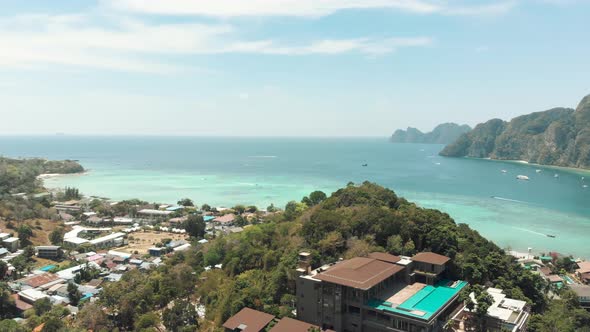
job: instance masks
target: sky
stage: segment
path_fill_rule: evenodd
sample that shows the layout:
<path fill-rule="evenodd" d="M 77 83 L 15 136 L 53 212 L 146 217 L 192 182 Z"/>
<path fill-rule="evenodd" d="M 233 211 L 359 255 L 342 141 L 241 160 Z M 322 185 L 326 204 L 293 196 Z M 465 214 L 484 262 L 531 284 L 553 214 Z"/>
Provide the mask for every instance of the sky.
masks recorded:
<path fill-rule="evenodd" d="M 93 135 L 301 136 L 388 136 L 396 129 L 411 126 L 427 131 L 443 121 L 474 125 L 492 118 L 505 119 L 554 107 L 574 107 L 590 90 L 589 0 L 155 0 L 0 0 L 0 135 L 56 134 Z"/>

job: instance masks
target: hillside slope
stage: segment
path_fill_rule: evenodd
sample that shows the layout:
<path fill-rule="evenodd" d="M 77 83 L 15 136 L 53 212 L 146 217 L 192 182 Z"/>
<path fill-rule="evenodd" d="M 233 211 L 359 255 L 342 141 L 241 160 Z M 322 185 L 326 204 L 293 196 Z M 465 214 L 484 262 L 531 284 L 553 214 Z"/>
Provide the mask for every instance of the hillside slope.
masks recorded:
<path fill-rule="evenodd" d="M 405 130 L 397 129 L 391 137 L 389 141 L 396 143 L 416 143 L 439 144 L 447 144 L 454 141 L 463 134 L 471 130 L 471 128 L 467 125 L 459 125 L 455 123 L 445 123 L 437 126 L 430 132 L 424 133 L 417 129 L 410 127 Z"/>
<path fill-rule="evenodd" d="M 445 147 L 439 155 L 453 157 L 465 157 L 488 158 L 504 160 L 524 160 L 532 163 L 581 168 L 590 168 L 590 94 L 581 101 L 576 109 L 566 108 L 554 108 L 546 111 L 533 113 L 517 117 L 508 122 L 498 119 L 494 119 L 478 125 L 471 131 L 462 135 L 454 142 Z"/>

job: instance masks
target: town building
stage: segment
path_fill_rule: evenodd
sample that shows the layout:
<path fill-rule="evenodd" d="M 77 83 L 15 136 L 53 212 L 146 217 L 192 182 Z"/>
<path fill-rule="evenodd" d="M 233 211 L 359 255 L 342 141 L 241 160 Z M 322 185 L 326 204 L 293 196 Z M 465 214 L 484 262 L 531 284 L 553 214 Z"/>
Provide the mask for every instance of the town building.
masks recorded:
<path fill-rule="evenodd" d="M 569 286 L 573 292 L 575 292 L 578 298 L 581 307 L 587 310 L 590 310 L 590 285 L 573 284 Z"/>
<path fill-rule="evenodd" d="M 575 272 L 576 272 L 576 276 L 583 282 L 586 284 L 590 284 L 590 261 L 583 261 L 577 263 L 578 267 Z"/>
<path fill-rule="evenodd" d="M 262 312 L 248 308 L 244 308 L 233 316 L 228 319 L 223 325 L 226 332 L 258 332 L 263 331 L 268 324 L 273 320 L 275 316 Z"/>
<path fill-rule="evenodd" d="M 15 237 L 10 237 L 3 240 L 2 241 L 3 245 L 7 250 L 11 252 L 15 252 L 19 249 L 20 245 L 20 243 L 19 238 Z"/>
<path fill-rule="evenodd" d="M 332 330 L 321 330 L 318 326 L 287 317 L 280 320 L 277 324 L 272 327 L 269 332 L 307 332 L 312 331 L 331 332 L 335 332 Z"/>
<path fill-rule="evenodd" d="M 487 331 L 493 332 L 498 331 L 523 332 L 527 330 L 527 324 L 530 316 L 528 304 L 524 301 L 508 298 L 501 289 L 493 288 L 489 288 L 485 291 L 493 298 L 493 303 L 488 309 L 485 321 Z M 465 326 L 472 316 L 472 312 L 465 305 L 462 310 L 458 311 L 453 320 L 459 328 L 457 330 L 465 330 Z M 477 302 L 474 293 L 470 293 L 470 297 L 472 302 L 477 306 Z"/>
<path fill-rule="evenodd" d="M 60 257 L 62 253 L 61 251 L 61 247 L 59 246 L 37 246 L 35 248 L 37 256 L 41 258 L 55 259 Z"/>
<path fill-rule="evenodd" d="M 310 254 L 302 252 L 300 265 L 297 270 L 301 273 L 297 281 L 297 319 L 327 329 L 345 332 L 370 332 L 403 331 L 426 332 L 439 331 L 450 316 L 461 305 L 457 301 L 458 294 L 468 284 L 464 281 L 453 281 L 445 278 L 446 264 L 450 261 L 448 257 L 431 253 L 421 253 L 411 258 L 396 256 L 384 253 L 374 253 L 366 257 L 357 257 L 323 266 L 314 270 L 309 269 Z"/>

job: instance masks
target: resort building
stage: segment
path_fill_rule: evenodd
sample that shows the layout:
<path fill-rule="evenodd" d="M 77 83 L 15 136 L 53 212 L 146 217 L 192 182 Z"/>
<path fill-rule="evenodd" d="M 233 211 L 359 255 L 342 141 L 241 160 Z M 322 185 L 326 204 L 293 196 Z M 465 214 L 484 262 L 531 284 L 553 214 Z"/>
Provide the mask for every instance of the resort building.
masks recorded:
<path fill-rule="evenodd" d="M 236 216 L 232 213 L 230 213 L 228 214 L 214 218 L 213 221 L 222 225 L 227 226 L 232 225 L 235 220 Z"/>
<path fill-rule="evenodd" d="M 281 319 L 277 324 L 272 327 L 269 332 L 307 332 L 311 331 L 334 332 L 333 330 L 321 330 L 318 326 L 287 317 Z"/>
<path fill-rule="evenodd" d="M 577 263 L 578 267 L 578 269 L 576 269 L 576 275 L 580 280 L 586 284 L 590 284 L 590 261 L 583 261 Z"/>
<path fill-rule="evenodd" d="M 530 315 L 528 304 L 524 301 L 507 298 L 501 289 L 493 288 L 489 288 L 485 291 L 493 298 L 493 303 L 488 309 L 485 321 L 486 327 L 486 331 L 500 331 L 523 332 L 527 330 L 527 323 Z M 457 312 L 453 319 L 456 324 L 456 330 L 461 331 L 474 330 L 465 327 L 469 325 L 469 319 L 472 318 L 472 313 L 465 305 L 463 310 Z M 477 306 L 474 293 L 470 293 L 471 301 Z"/>
<path fill-rule="evenodd" d="M 248 308 L 244 308 L 233 316 L 228 319 L 223 325 L 226 332 L 258 332 L 263 331 L 268 324 L 275 318 L 275 316 L 262 312 Z"/>
<path fill-rule="evenodd" d="M 15 252 L 19 249 L 20 245 L 20 243 L 19 238 L 15 237 L 10 237 L 3 240 L 2 241 L 3 245 L 7 250 L 11 252 Z"/>
<path fill-rule="evenodd" d="M 573 292 L 575 292 L 578 298 L 581 307 L 587 310 L 590 310 L 590 286 L 588 285 L 573 284 L 569 286 Z"/>
<path fill-rule="evenodd" d="M 301 253 L 301 261 L 297 271 L 301 273 L 297 281 L 297 319 L 327 329 L 345 332 L 374 332 L 397 331 L 425 332 L 440 331 L 445 322 L 460 305 L 457 301 L 458 293 L 468 284 L 463 281 L 452 281 L 444 278 L 448 257 L 430 253 L 421 253 L 411 258 L 396 256 L 384 253 L 373 253 L 366 257 L 358 257 L 323 266 L 314 270 L 309 269 L 309 254 Z"/>
<path fill-rule="evenodd" d="M 38 246 L 34 249 L 36 249 L 36 253 L 38 257 L 42 258 L 55 259 L 60 257 L 61 255 L 61 247 L 59 246 Z"/>

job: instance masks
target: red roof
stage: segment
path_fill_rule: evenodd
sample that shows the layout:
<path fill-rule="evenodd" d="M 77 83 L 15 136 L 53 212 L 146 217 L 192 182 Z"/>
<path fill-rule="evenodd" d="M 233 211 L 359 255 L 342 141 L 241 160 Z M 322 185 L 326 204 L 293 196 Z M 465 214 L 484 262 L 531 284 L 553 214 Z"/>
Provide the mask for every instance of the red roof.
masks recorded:
<path fill-rule="evenodd" d="M 57 275 L 50 273 L 42 273 L 44 274 L 36 275 L 18 280 L 19 283 L 27 285 L 33 288 L 36 288 L 49 283 L 57 280 L 60 279 Z"/>
<path fill-rule="evenodd" d="M 420 252 L 412 257 L 413 262 L 414 261 L 431 264 L 438 265 L 443 265 L 447 263 L 450 259 L 449 257 L 430 252 Z"/>
<path fill-rule="evenodd" d="M 359 289 L 367 290 L 393 275 L 404 269 L 404 267 L 370 258 L 362 257 L 357 257 L 337 263 L 325 271 L 318 274 L 314 278 L 324 281 Z"/>
<path fill-rule="evenodd" d="M 20 299 L 18 295 L 19 294 L 13 294 L 11 295 L 14 300 L 16 308 L 21 311 L 25 311 L 32 308 L 34 307 L 30 304 L 21 300 Z"/>
<path fill-rule="evenodd" d="M 235 215 L 230 213 L 216 218 L 215 217 L 214 222 L 225 223 L 230 223 L 234 221 L 235 219 Z"/>
<path fill-rule="evenodd" d="M 393 263 L 399 262 L 402 259 L 398 256 L 392 255 L 388 253 L 377 252 L 373 252 L 368 255 L 369 258 L 371 258 L 386 262 Z"/>
<path fill-rule="evenodd" d="M 269 332 L 308 332 L 312 328 L 319 328 L 318 326 L 301 321 L 286 317 L 278 322 Z M 325 330 L 325 332 L 334 332 L 331 330 Z"/>
<path fill-rule="evenodd" d="M 257 332 L 261 331 L 273 320 L 275 316 L 262 312 L 248 308 L 243 308 L 240 312 L 229 318 L 223 325 L 223 327 L 233 330 L 241 326 L 243 332 Z"/>

